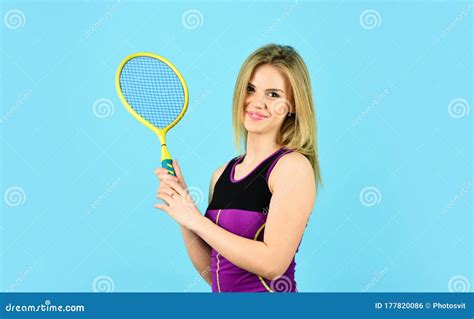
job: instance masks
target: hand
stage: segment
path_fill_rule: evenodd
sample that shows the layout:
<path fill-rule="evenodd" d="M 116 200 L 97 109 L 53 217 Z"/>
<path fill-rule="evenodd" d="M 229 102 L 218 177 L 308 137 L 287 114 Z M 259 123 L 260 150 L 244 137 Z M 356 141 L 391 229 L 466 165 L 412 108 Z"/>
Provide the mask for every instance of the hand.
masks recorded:
<path fill-rule="evenodd" d="M 166 169 L 162 168 L 155 169 L 155 172 L 160 182 L 157 193 L 157 198 L 162 200 L 166 203 L 162 204 L 156 204 L 154 207 L 167 213 L 172 218 L 181 225 L 189 229 L 192 229 L 202 216 L 197 207 L 194 201 L 190 195 L 179 166 L 176 160 L 173 160 L 173 165 L 176 175 L 177 176 L 170 175 Z"/>

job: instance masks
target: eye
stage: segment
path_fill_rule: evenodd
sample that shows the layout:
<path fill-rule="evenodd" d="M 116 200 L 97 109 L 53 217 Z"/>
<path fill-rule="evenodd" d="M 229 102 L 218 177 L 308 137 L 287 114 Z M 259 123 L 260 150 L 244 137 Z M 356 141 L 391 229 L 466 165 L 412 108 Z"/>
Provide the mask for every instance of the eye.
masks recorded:
<path fill-rule="evenodd" d="M 280 96 L 277 92 L 273 91 L 269 91 L 271 92 L 268 92 L 268 96 L 274 98 L 279 98 Z"/>
<path fill-rule="evenodd" d="M 247 93 L 251 93 L 255 91 L 254 87 L 250 85 L 248 85 L 246 89 Z"/>

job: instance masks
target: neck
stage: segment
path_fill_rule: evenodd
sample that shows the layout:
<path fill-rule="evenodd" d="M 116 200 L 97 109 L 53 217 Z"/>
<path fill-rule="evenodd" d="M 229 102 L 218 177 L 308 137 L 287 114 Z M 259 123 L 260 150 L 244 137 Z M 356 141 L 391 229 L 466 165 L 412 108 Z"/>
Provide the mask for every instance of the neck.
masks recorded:
<path fill-rule="evenodd" d="M 263 159 L 283 146 L 276 143 L 276 138 L 261 134 L 254 134 L 249 132 L 247 136 L 247 141 L 245 159 L 244 157 L 243 163 L 250 165 L 258 163 Z"/>

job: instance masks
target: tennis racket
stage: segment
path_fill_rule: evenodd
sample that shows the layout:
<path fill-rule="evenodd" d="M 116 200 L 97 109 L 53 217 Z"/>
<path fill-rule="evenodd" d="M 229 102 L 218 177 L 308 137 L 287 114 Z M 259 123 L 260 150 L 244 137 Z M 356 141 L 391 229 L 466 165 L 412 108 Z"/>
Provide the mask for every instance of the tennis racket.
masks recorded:
<path fill-rule="evenodd" d="M 161 161 L 162 167 L 167 169 L 169 174 L 176 175 L 172 164 L 172 158 L 166 145 L 166 134 L 172 127 L 176 125 L 183 116 L 187 109 L 188 103 L 188 91 L 186 83 L 183 77 L 174 65 L 165 58 L 155 54 L 140 52 L 128 56 L 121 62 L 116 75 L 116 88 L 120 99 L 129 113 L 141 123 L 154 132 L 159 138 L 161 145 Z"/>

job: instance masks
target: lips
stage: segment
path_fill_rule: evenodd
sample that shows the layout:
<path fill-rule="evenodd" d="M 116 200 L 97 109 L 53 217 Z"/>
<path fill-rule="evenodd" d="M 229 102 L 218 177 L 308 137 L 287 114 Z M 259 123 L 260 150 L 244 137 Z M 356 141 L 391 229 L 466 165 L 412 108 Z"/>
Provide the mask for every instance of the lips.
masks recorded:
<path fill-rule="evenodd" d="M 256 112 L 252 112 L 248 111 L 246 112 L 249 117 L 253 120 L 260 121 L 258 120 L 262 120 L 268 117 Z"/>

